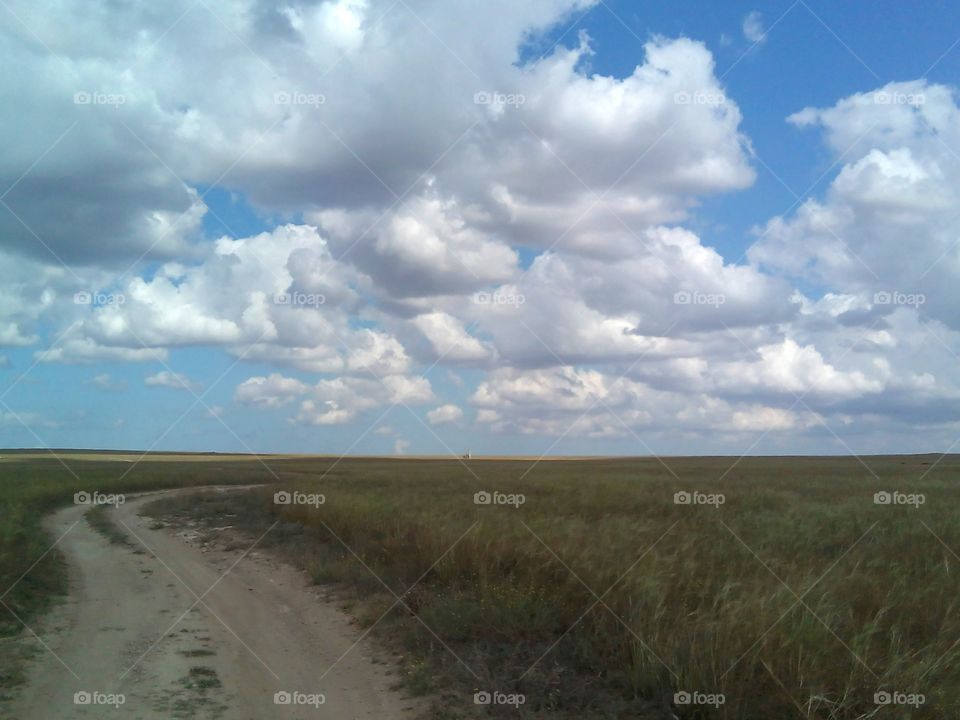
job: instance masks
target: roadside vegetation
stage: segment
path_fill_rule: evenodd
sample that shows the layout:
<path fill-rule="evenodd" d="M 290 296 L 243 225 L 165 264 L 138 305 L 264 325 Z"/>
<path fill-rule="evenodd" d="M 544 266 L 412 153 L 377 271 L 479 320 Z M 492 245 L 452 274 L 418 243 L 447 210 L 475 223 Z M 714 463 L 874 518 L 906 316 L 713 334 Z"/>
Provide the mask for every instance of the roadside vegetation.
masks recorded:
<path fill-rule="evenodd" d="M 438 695 L 437 718 L 487 716 L 633 718 L 838 718 L 956 718 L 960 688 L 960 513 L 960 458 L 914 457 L 870 458 L 746 458 L 735 465 L 732 458 L 633 459 L 541 462 L 499 461 L 303 460 L 272 464 L 283 484 L 240 494 L 163 500 L 148 511 L 170 521 L 189 519 L 244 528 L 248 536 L 305 569 L 316 582 L 334 588 L 366 626 L 403 655 L 407 688 Z"/>

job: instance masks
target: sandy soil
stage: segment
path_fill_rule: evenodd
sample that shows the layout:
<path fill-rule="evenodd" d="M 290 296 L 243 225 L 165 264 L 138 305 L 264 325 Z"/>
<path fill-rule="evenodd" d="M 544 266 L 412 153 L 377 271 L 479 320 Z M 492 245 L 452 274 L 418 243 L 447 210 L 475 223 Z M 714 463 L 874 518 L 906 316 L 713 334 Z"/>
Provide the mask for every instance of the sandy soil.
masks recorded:
<path fill-rule="evenodd" d="M 142 504 L 157 497 L 157 492 L 132 497 L 110 514 L 119 528 L 129 533 L 131 546 L 109 542 L 84 520 L 85 506 L 67 508 L 52 515 L 48 524 L 57 537 L 67 532 L 60 544 L 71 567 L 71 597 L 36 629 L 44 646 L 27 670 L 28 682 L 11 704 L 0 708 L 0 716 L 28 720 L 56 718 L 221 718 L 228 720 L 275 718 L 402 719 L 416 717 L 423 706 L 390 688 L 398 681 L 387 665 L 374 663 L 375 652 L 345 614 L 320 597 L 320 590 L 309 585 L 301 573 L 270 560 L 256 549 L 214 550 L 198 545 L 188 532 L 164 529 L 136 513 Z M 77 704 L 75 694 L 91 692 L 92 704 Z M 103 704 L 120 699 L 109 695 L 124 695 L 119 706 Z"/>

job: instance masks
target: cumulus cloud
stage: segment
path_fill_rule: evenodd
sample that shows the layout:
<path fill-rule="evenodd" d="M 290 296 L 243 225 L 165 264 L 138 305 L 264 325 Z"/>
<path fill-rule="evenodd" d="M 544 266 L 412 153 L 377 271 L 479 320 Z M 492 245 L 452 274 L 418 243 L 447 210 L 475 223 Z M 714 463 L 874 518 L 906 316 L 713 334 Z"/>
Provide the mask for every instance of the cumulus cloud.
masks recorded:
<path fill-rule="evenodd" d="M 494 351 L 489 345 L 469 335 L 462 322 L 452 315 L 442 312 L 432 312 L 417 316 L 412 323 L 420 331 L 430 344 L 431 349 L 436 357 L 451 361 L 482 361 L 491 357 Z"/>
<path fill-rule="evenodd" d="M 454 404 L 446 404 L 432 410 L 427 413 L 427 418 L 431 425 L 435 425 L 446 424 L 455 422 L 459 420 L 463 417 L 463 410 Z"/>
<path fill-rule="evenodd" d="M 203 388 L 200 384 L 192 381 L 185 375 L 167 370 L 145 377 L 145 385 L 153 387 L 166 387 L 181 390 L 185 390 L 192 393 L 198 392 Z"/>
<path fill-rule="evenodd" d="M 314 213 L 308 216 L 320 225 L 336 243 L 337 250 L 367 273 L 381 290 L 396 298 L 457 293 L 505 280 L 517 272 L 518 254 L 506 244 L 472 227 L 466 222 L 453 202 L 420 197 L 382 218 L 372 217 L 372 213 L 335 210 Z"/>
<path fill-rule="evenodd" d="M 362 281 L 350 267 L 336 262 L 314 227 L 287 225 L 251 238 L 216 240 L 201 259 L 191 264 L 165 263 L 150 278 L 132 277 L 119 291 L 101 296 L 122 298 L 122 302 L 79 305 L 73 309 L 76 320 L 57 346 L 39 354 L 45 362 L 80 362 L 100 359 L 147 360 L 165 359 L 169 347 L 199 345 L 218 346 L 235 355 L 251 359 L 262 359 L 316 372 L 369 371 L 376 374 L 405 372 L 411 363 L 402 344 L 378 329 L 353 327 L 351 319 L 357 308 L 357 292 L 353 283 Z"/>
<path fill-rule="evenodd" d="M 237 387 L 234 398 L 238 403 L 265 408 L 280 408 L 297 400 L 298 412 L 288 419 L 294 423 L 308 425 L 337 425 L 353 421 L 362 413 L 369 410 L 397 405 L 416 405 L 432 401 L 434 396 L 429 381 L 421 377 L 416 378 L 400 375 L 391 375 L 375 379 L 347 376 L 321 380 L 311 386 L 296 379 L 274 374 L 268 377 L 259 376 L 250 378 Z"/>
<path fill-rule="evenodd" d="M 823 200 L 808 200 L 791 216 L 770 219 L 750 253 L 752 261 L 787 275 L 868 299 L 878 314 L 886 314 L 901 306 L 916 308 L 921 314 L 956 328 L 960 307 L 954 287 L 960 264 L 954 245 L 960 229 L 955 211 L 960 183 L 960 167 L 945 148 L 960 146 L 960 112 L 953 89 L 922 81 L 889 84 L 869 92 L 855 94 L 826 109 L 807 108 L 789 118 L 797 128 L 821 128 L 832 151 L 842 163 Z"/>
<path fill-rule="evenodd" d="M 308 385 L 296 379 L 285 377 L 279 374 L 272 374 L 268 377 L 252 377 L 240 384 L 235 391 L 234 399 L 241 404 L 270 408 L 281 407 L 306 394 L 309 389 Z"/>

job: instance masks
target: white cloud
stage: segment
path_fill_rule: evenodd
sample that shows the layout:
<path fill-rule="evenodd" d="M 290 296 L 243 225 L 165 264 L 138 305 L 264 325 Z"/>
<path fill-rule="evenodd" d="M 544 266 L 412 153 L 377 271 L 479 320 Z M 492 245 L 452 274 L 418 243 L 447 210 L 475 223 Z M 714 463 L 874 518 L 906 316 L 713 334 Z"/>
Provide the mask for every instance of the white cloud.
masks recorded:
<path fill-rule="evenodd" d="M 767 40 L 766 30 L 764 29 L 763 16 L 759 11 L 752 11 L 744 17 L 742 24 L 742 31 L 745 38 L 751 42 L 757 44 L 763 43 Z"/>
<path fill-rule="evenodd" d="M 165 387 L 197 393 L 202 389 L 201 385 L 190 380 L 187 376 L 167 370 L 145 377 L 145 385 L 155 387 Z"/>
<path fill-rule="evenodd" d="M 307 215 L 329 234 L 339 250 L 347 254 L 352 262 L 369 274 L 378 287 L 396 298 L 465 292 L 508 279 L 517 272 L 518 258 L 516 250 L 468 225 L 454 202 L 432 197 L 416 197 L 382 219 L 374 212 L 359 211 L 352 213 L 336 210 L 318 212 Z M 365 234 L 371 238 L 363 242 Z"/>
<path fill-rule="evenodd" d="M 234 399 L 240 404 L 271 408 L 281 407 L 307 394 L 309 386 L 301 381 L 274 373 L 267 377 L 251 377 L 239 385 L 235 392 Z"/>
<path fill-rule="evenodd" d="M 823 128 L 829 146 L 842 166 L 822 200 L 808 200 L 792 216 L 771 218 L 749 256 L 754 262 L 797 278 L 856 296 L 873 303 L 875 316 L 887 314 L 898 306 L 895 297 L 890 303 L 874 302 L 877 294 L 923 295 L 922 302 L 905 297 L 901 304 L 914 307 L 920 314 L 956 327 L 960 306 L 955 288 L 960 262 L 954 248 L 960 225 L 955 209 L 960 201 L 960 167 L 945 147 L 960 145 L 960 109 L 950 88 L 921 81 L 888 84 L 874 91 L 853 95 L 826 109 L 808 108 L 790 117 L 795 126 Z"/>
<path fill-rule="evenodd" d="M 80 363 L 95 363 L 103 361 L 129 362 L 163 361 L 169 357 L 166 348 L 126 347 L 117 347 L 99 344 L 91 338 L 79 337 L 77 333 L 68 329 L 58 344 L 35 353 L 35 358 L 38 362 L 75 364 Z"/>
<path fill-rule="evenodd" d="M 437 358 L 453 361 L 473 361 L 477 362 L 490 358 L 493 352 L 491 347 L 468 334 L 462 322 L 453 316 L 443 312 L 433 312 L 417 316 L 413 321 L 414 326 L 425 336 Z"/>
<path fill-rule="evenodd" d="M 454 404 L 446 404 L 432 410 L 427 413 L 427 418 L 431 425 L 435 425 L 452 423 L 460 420 L 463 416 L 463 410 Z"/>
<path fill-rule="evenodd" d="M 758 358 L 750 361 L 739 361 L 722 364 L 714 369 L 717 384 L 731 392 L 749 392 L 760 388 L 772 392 L 802 395 L 813 393 L 828 395 L 851 396 L 881 392 L 889 375 L 889 368 L 874 368 L 873 379 L 858 369 L 845 373 L 826 362 L 819 351 L 813 345 L 801 346 L 789 337 L 781 343 L 763 346 L 757 349 Z"/>
<path fill-rule="evenodd" d="M 424 378 L 416 378 L 400 375 L 388 375 L 381 378 L 369 379 L 362 377 L 343 376 L 321 380 L 312 386 L 296 379 L 274 374 L 268 377 L 252 377 L 240 384 L 235 392 L 235 400 L 241 404 L 267 408 L 279 408 L 298 400 L 298 412 L 290 421 L 307 425 L 334 425 L 352 422 L 364 411 L 398 404 L 421 404 L 434 400 L 430 383 Z"/>

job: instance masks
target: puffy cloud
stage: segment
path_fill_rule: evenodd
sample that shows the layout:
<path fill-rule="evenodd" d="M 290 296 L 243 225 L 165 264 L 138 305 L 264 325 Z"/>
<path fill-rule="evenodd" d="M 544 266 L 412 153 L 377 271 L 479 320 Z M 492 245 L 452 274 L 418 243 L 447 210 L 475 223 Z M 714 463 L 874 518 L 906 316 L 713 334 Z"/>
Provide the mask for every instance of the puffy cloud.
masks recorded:
<path fill-rule="evenodd" d="M 814 393 L 831 396 L 857 396 L 881 391 L 889 377 L 889 367 L 882 365 L 874 368 L 874 377 L 868 377 L 860 370 L 843 372 L 826 362 L 819 351 L 812 345 L 802 346 L 788 337 L 781 343 L 763 346 L 758 349 L 758 358 L 753 361 L 739 361 L 723 364 L 714 370 L 716 382 L 728 392 L 750 393 L 759 389 L 777 393 L 804 394 Z"/>
<path fill-rule="evenodd" d="M 791 216 L 770 219 L 749 255 L 754 262 L 808 282 L 814 282 L 834 290 L 865 297 L 882 313 L 889 313 L 899 305 L 915 307 L 921 314 L 956 327 L 960 307 L 954 288 L 960 265 L 955 243 L 960 227 L 955 209 L 960 201 L 960 170 L 949 148 L 960 147 L 960 113 L 953 89 L 923 81 L 889 84 L 874 91 L 853 95 L 826 109 L 807 108 L 789 118 L 796 126 L 822 128 L 832 151 L 844 162 L 823 200 L 808 200 Z"/>
<path fill-rule="evenodd" d="M 765 42 L 767 38 L 764 27 L 762 14 L 758 11 L 752 11 L 744 17 L 742 24 L 742 31 L 745 38 L 751 42 L 757 44 Z"/>
<path fill-rule="evenodd" d="M 427 418 L 430 424 L 435 425 L 451 423 L 458 421 L 463 417 L 463 411 L 457 406 L 453 404 L 446 404 L 432 410 L 427 413 Z"/>
<path fill-rule="evenodd" d="M 224 237 L 215 242 L 200 260 L 192 264 L 164 263 L 151 278 L 133 277 L 115 293 L 95 292 L 104 302 L 73 306 L 74 325 L 57 346 L 39 354 L 44 361 L 76 362 L 110 358 L 128 360 L 165 359 L 168 347 L 216 344 L 238 356 L 254 360 L 261 359 L 316 372 L 367 371 L 377 374 L 405 372 L 411 363 L 404 348 L 395 338 L 378 329 L 353 327 L 351 320 L 359 299 L 354 285 L 363 281 L 355 271 L 333 259 L 326 244 L 314 227 L 287 225 L 257 236 L 233 240 Z"/>
<path fill-rule="evenodd" d="M 363 378 L 343 377 L 330 380 L 321 380 L 311 390 L 309 398 L 301 402 L 296 422 L 307 424 L 339 424 L 353 421 L 359 413 L 369 409 L 400 404 L 419 404 L 433 401 L 433 393 L 429 383 L 425 378 L 412 378 L 392 374 L 381 379 L 369 380 Z"/>
<path fill-rule="evenodd" d="M 479 288 L 491 283 L 505 281 L 517 272 L 518 254 L 503 242 L 490 237 L 469 225 L 460 214 L 455 203 L 434 198 L 418 197 L 380 218 L 369 212 L 334 210 L 309 214 L 335 241 L 338 252 L 369 274 L 380 290 L 396 298 L 457 293 Z"/>
<path fill-rule="evenodd" d="M 199 384 L 192 381 L 185 375 L 167 370 L 145 377 L 145 385 L 155 387 L 166 387 L 181 390 L 185 390 L 192 393 L 198 392 L 201 388 Z"/>
<path fill-rule="evenodd" d="M 652 225 L 681 220 L 697 196 L 747 187 L 754 179 L 747 140 L 739 131 L 740 111 L 714 74 L 713 57 L 702 44 L 689 40 L 656 38 L 645 44 L 645 62 L 624 78 L 582 74 L 577 68 L 592 53 L 587 36 L 581 36 L 580 46 L 556 52 L 523 71 L 517 85 L 525 101 L 517 107 L 497 105 L 489 146 L 469 167 L 474 169 L 477 200 L 489 215 L 478 214 L 478 221 L 522 244 L 544 247 L 558 247 L 588 254 L 628 255 L 633 244 L 622 239 Z"/>
<path fill-rule="evenodd" d="M 519 364 L 547 366 L 562 363 L 604 362 L 678 357 L 695 353 L 700 348 L 698 335 L 714 330 L 727 334 L 729 328 L 754 327 L 788 322 L 797 316 L 801 305 L 794 289 L 784 281 L 768 277 L 752 267 L 728 265 L 716 251 L 703 245 L 698 237 L 684 229 L 659 227 L 645 231 L 643 244 L 636 243 L 634 255 L 616 261 L 557 252 L 540 255 L 519 282 L 493 290 L 487 302 L 468 304 L 460 311 L 475 322 L 477 335 L 487 335 L 498 356 Z"/>
<path fill-rule="evenodd" d="M 74 330 L 68 329 L 57 345 L 36 352 L 35 358 L 38 362 L 75 364 L 82 363 L 97 363 L 106 361 L 131 362 L 163 361 L 169 357 L 165 348 L 132 348 L 101 345 L 90 338 L 78 337 Z"/>
<path fill-rule="evenodd" d="M 280 407 L 306 395 L 309 389 L 308 385 L 296 379 L 287 377 L 274 373 L 267 377 L 251 377 L 238 386 L 235 392 L 234 399 L 241 404 L 272 408 Z"/>
<path fill-rule="evenodd" d="M 409 186 L 460 136 L 482 109 L 472 105 L 472 94 L 487 82 L 497 85 L 518 73 L 512 65 L 519 42 L 588 4 L 582 0 L 539 0 L 524 6 L 498 1 L 464 24 L 461 8 L 442 2 L 411 11 L 382 0 L 299 0 L 276 7 L 254 0 L 215 2 L 200 12 L 187 0 L 168 2 L 163 8 L 111 7 L 108 14 L 76 0 L 60 4 L 56 19 L 32 3 L 12 0 L 9 8 L 30 32 L 5 33 L 0 50 L 19 71 L 5 80 L 5 95 L 18 112 L 5 114 L 1 129 L 22 139 L 0 166 L 4 188 L 19 180 L 0 208 L 4 233 L 22 250 L 44 257 L 50 252 L 68 263 L 177 257 L 194 246 L 204 205 L 195 188 L 218 182 L 245 188 L 258 204 L 298 212 L 306 205 L 359 206 L 388 200 Z M 447 38 L 461 62 L 455 62 L 441 43 L 429 42 L 431 29 Z M 34 37 L 40 37 L 51 52 L 38 54 Z M 41 198 L 58 197 L 53 207 Z"/>
<path fill-rule="evenodd" d="M 252 377 L 240 384 L 234 393 L 237 403 L 267 408 L 278 408 L 299 400 L 298 412 L 291 422 L 309 425 L 331 425 L 352 422 L 361 413 L 370 409 L 401 404 L 420 404 L 432 401 L 434 396 L 429 382 L 424 378 L 413 378 L 401 375 L 391 375 L 375 379 L 347 376 L 321 380 L 312 386 L 293 378 L 273 374 L 268 377 Z"/>
<path fill-rule="evenodd" d="M 412 322 L 429 342 L 432 350 L 437 358 L 450 361 L 470 361 L 479 362 L 490 358 L 493 352 L 491 347 L 468 334 L 461 321 L 452 315 L 442 312 L 433 312 L 417 316 Z"/>
<path fill-rule="evenodd" d="M 727 401 L 705 393 L 664 391 L 626 377 L 616 377 L 593 370 L 579 369 L 567 366 L 545 370 L 499 370 L 492 373 L 470 399 L 478 407 L 477 420 L 497 432 L 545 435 L 557 437 L 626 438 L 640 439 L 640 433 L 649 438 L 653 432 L 662 437 L 671 433 L 724 434 L 729 438 L 751 432 L 812 427 L 817 417 L 803 408 L 779 407 L 753 402 Z M 772 424 L 764 426 L 764 420 L 771 420 Z"/>

